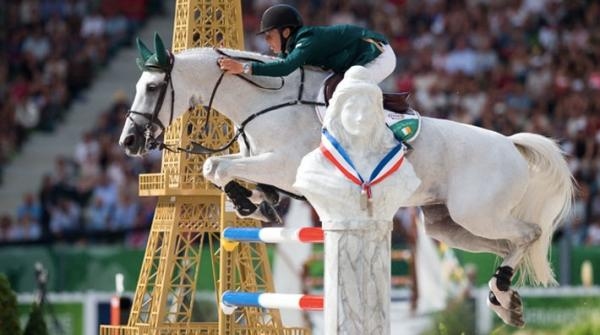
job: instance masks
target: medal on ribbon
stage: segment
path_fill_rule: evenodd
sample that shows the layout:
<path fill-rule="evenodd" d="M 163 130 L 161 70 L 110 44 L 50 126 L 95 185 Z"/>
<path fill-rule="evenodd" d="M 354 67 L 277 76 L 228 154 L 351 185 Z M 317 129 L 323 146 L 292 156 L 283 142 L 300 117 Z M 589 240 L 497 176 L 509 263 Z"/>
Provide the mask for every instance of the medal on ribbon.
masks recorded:
<path fill-rule="evenodd" d="M 405 144 L 400 143 L 389 151 L 377 165 L 371 174 L 368 180 L 365 180 L 356 169 L 347 152 L 335 138 L 324 128 L 322 131 L 320 149 L 324 156 L 349 180 L 360 187 L 360 206 L 362 210 L 367 210 L 369 215 L 372 216 L 372 186 L 380 182 L 398 170 L 402 164 L 406 150 Z"/>

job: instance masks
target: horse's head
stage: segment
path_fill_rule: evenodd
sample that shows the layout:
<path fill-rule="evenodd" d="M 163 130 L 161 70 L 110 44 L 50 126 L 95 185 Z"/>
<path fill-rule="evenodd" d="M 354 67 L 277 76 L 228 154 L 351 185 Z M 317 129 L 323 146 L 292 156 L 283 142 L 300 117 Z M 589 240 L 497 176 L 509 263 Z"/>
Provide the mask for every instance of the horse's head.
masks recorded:
<path fill-rule="evenodd" d="M 126 120 L 119 142 L 128 155 L 144 155 L 148 150 L 159 146 L 166 127 L 171 123 L 173 116 L 174 93 L 171 78 L 171 73 L 173 65 L 173 56 L 166 50 L 160 37 L 156 33 L 154 39 L 155 52 L 150 51 L 138 37 L 137 44 L 140 56 L 137 60 L 138 67 L 142 70 L 142 74 L 136 85 L 136 94 Z"/>

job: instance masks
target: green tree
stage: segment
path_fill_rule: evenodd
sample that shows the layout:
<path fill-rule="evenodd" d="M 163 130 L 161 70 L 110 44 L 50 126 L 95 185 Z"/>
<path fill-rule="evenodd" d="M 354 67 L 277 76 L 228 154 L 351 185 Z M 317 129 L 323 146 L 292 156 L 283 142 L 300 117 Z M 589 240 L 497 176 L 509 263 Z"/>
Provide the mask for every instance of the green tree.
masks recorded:
<path fill-rule="evenodd" d="M 7 278 L 4 274 L 0 274 L 0 335 L 11 335 L 20 334 L 20 328 L 16 296 L 11 289 L 10 284 Z"/>
<path fill-rule="evenodd" d="M 29 319 L 24 332 L 24 335 L 48 335 L 47 327 L 44 320 L 42 308 L 36 303 L 34 303 L 30 314 Z"/>

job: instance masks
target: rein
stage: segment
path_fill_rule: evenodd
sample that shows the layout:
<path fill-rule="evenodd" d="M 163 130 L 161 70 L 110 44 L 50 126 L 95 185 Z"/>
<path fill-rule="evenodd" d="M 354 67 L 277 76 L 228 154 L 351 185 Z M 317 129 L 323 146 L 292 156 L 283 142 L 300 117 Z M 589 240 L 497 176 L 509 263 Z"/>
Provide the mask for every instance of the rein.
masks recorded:
<path fill-rule="evenodd" d="M 206 118 L 204 126 L 204 130 L 206 135 L 208 135 L 210 119 L 212 109 L 212 105 L 218 89 L 220 85 L 225 74 L 225 72 L 222 72 L 215 84 L 211 93 L 208 106 L 203 106 L 206 112 Z M 267 90 L 279 90 L 284 87 L 285 83 L 284 78 L 280 76 L 281 82 L 280 87 L 272 88 L 263 86 L 252 80 L 240 74 L 236 74 L 237 77 L 247 82 L 256 87 Z M 234 57 L 237 59 L 245 61 L 256 61 L 261 62 L 263 61 L 245 57 Z M 217 48 L 213 49 L 219 54 L 231 58 L 233 58 L 222 50 Z M 227 149 L 233 142 L 238 137 L 236 136 L 233 141 L 227 145 L 224 149 L 216 151 L 211 151 L 211 153 L 223 151 Z M 197 146 L 200 144 L 192 142 L 192 144 Z"/>

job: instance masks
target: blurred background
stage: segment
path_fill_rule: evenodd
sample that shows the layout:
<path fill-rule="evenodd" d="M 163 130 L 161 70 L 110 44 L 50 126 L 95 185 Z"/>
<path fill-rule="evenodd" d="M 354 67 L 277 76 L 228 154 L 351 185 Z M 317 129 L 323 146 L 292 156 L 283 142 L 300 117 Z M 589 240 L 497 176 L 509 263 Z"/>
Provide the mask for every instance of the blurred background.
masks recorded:
<path fill-rule="evenodd" d="M 117 142 L 139 73 L 135 63 L 134 37 L 139 36 L 149 42 L 155 30 L 167 41 L 171 40 L 175 2 L 159 0 L 13 0 L 0 2 L 0 164 L 0 273 L 4 273 L 23 305 L 29 304 L 36 289 L 35 262 L 41 262 L 49 272 L 47 290 L 55 294 L 56 314 L 64 312 L 62 332 L 66 334 L 96 334 L 97 324 L 108 319 L 108 299 L 114 290 L 114 274 L 125 273 L 125 290 L 134 291 L 156 199 L 137 195 L 138 174 L 160 171 L 160 151 L 141 159 L 126 157 Z M 292 4 L 300 10 L 307 25 L 357 24 L 386 34 L 396 54 L 397 64 L 394 74 L 381 84 L 384 91 L 410 92 L 410 103 L 422 114 L 476 125 L 508 135 L 524 131 L 538 133 L 556 139 L 567 154 L 569 165 L 578 185 L 573 214 L 562 226 L 554 240 L 553 261 L 561 286 L 575 289 L 556 305 L 600 308 L 598 290 L 594 298 L 576 292 L 579 287 L 594 287 L 600 277 L 600 24 L 600 1 L 586 0 L 320 0 L 300 1 L 242 0 L 246 49 L 265 53 L 269 51 L 261 36 L 255 36 L 263 10 L 276 3 Z M 456 263 L 457 270 L 448 274 L 460 289 L 483 287 L 498 264 L 491 255 L 476 255 L 455 251 L 450 256 L 443 247 L 438 251 L 440 259 Z M 394 240 L 399 249 L 409 243 L 407 237 L 399 232 L 415 226 L 415 212 L 410 209 L 399 212 Z M 572 315 L 562 310 L 549 319 L 572 321 Z M 87 300 L 88 307 L 68 307 Z M 93 291 L 95 295 L 81 297 L 77 295 Z M 540 311 L 540 323 L 547 322 Z M 307 226 L 318 220 L 307 219 Z"/>

